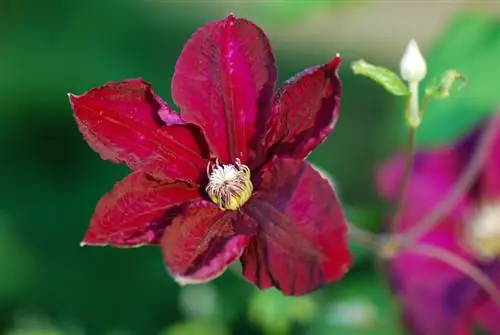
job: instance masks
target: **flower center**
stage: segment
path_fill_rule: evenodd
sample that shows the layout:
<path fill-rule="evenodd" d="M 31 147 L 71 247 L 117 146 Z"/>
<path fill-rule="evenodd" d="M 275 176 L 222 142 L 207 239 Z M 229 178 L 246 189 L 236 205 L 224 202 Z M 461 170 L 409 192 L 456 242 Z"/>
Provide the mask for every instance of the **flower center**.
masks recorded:
<path fill-rule="evenodd" d="M 220 165 L 217 159 L 215 163 L 209 163 L 207 167 L 207 171 L 209 182 L 206 188 L 206 191 L 213 202 L 218 205 L 221 210 L 237 210 L 245 204 L 253 193 L 253 185 L 251 181 L 251 175 L 250 170 L 247 165 L 242 164 L 238 158 L 234 164 Z"/>
<path fill-rule="evenodd" d="M 500 203 L 492 204 L 484 205 L 476 216 L 467 227 L 468 231 L 466 235 L 468 246 L 478 255 L 484 258 L 489 259 L 494 258 L 500 254 Z"/>

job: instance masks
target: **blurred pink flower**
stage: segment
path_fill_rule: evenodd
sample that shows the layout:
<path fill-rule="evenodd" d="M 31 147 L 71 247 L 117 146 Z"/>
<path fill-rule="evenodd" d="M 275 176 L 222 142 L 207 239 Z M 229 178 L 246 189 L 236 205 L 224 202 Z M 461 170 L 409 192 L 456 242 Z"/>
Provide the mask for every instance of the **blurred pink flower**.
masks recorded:
<path fill-rule="evenodd" d="M 455 254 L 478 268 L 500 288 L 500 193 L 500 115 L 495 115 L 482 123 L 456 143 L 450 146 L 417 151 L 401 217 L 396 224 L 396 233 L 403 233 L 415 227 L 421 219 L 447 198 L 480 146 L 484 153 L 479 172 L 470 187 L 448 213 L 434 227 L 415 240 L 416 247 L 435 246 Z M 500 308 L 480 285 L 468 275 L 443 261 L 416 252 L 404 251 L 390 261 L 390 274 L 394 287 L 402 306 L 404 322 L 413 335 L 460 335 L 473 334 L 473 329 L 476 325 L 492 334 L 500 334 Z M 400 153 L 381 166 L 377 175 L 377 185 L 380 195 L 391 201 L 396 201 L 402 180 L 404 167 L 404 156 Z"/>

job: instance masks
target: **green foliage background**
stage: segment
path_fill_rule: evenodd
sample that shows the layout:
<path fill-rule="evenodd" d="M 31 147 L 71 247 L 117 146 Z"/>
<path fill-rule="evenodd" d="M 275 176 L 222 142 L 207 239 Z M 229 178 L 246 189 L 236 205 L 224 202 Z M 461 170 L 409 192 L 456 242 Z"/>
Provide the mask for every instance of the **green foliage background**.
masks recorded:
<path fill-rule="evenodd" d="M 126 168 L 102 161 L 84 143 L 73 122 L 66 92 L 80 93 L 108 81 L 142 77 L 151 82 L 162 97 L 170 104 L 169 85 L 176 59 L 189 35 L 208 20 L 221 18 L 204 13 L 201 5 L 172 2 L 167 6 L 154 1 L 79 1 L 49 0 L 25 3 L 8 0 L 0 4 L 0 334 L 13 335 L 104 334 L 108 335 L 149 334 L 173 335 L 194 334 L 330 334 L 391 335 L 404 334 L 399 325 L 397 309 L 381 274 L 375 271 L 371 254 L 353 245 L 357 263 L 345 279 L 305 298 L 284 298 L 276 291 L 259 292 L 244 281 L 235 267 L 211 284 L 179 288 L 165 273 L 159 251 L 153 247 L 125 250 L 106 248 L 80 248 L 79 244 L 98 198 L 127 173 Z M 392 97 L 375 84 L 352 74 L 347 64 L 361 57 L 370 60 L 370 54 L 347 55 L 340 73 L 344 83 L 344 95 L 341 121 L 331 138 L 312 155 L 311 160 L 333 175 L 351 219 L 371 230 L 380 231 L 383 207 L 375 196 L 372 179 L 375 166 L 401 145 L 403 122 L 400 98 Z M 500 101 L 500 22 L 483 14 L 463 14 L 449 24 L 428 55 L 430 78 L 451 67 L 460 69 L 469 79 L 469 88 L 446 101 L 431 103 L 419 140 L 424 145 L 449 142 L 494 108 Z M 334 6 L 341 10 L 345 3 L 307 3 L 290 1 L 280 5 L 258 3 L 237 14 L 259 22 L 263 27 L 306 18 L 313 12 Z M 308 66 L 328 60 L 332 55 L 314 56 L 298 59 L 279 49 L 277 55 L 281 81 Z M 397 63 L 381 64 L 397 71 Z"/>

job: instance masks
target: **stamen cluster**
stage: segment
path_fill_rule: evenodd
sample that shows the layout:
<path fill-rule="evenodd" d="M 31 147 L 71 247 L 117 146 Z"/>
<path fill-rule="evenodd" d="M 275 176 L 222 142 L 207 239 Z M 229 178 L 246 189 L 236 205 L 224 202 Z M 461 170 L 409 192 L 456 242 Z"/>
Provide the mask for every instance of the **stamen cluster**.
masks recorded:
<path fill-rule="evenodd" d="M 209 178 L 209 182 L 206 188 L 206 191 L 213 202 L 218 205 L 221 210 L 237 210 L 246 203 L 252 194 L 253 190 L 253 185 L 251 181 L 251 176 L 250 169 L 245 165 L 241 163 L 237 158 L 235 164 L 230 164 L 224 165 L 220 164 L 218 160 L 214 163 L 211 162 L 207 167 L 207 173 Z"/>

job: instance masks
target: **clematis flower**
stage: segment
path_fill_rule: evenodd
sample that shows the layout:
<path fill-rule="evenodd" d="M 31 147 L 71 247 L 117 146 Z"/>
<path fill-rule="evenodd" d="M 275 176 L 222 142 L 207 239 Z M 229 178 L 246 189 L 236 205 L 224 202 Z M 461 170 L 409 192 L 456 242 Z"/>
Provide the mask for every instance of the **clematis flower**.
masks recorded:
<path fill-rule="evenodd" d="M 396 227 L 398 234 L 408 232 L 447 197 L 478 150 L 484 153 L 480 171 L 472 186 L 446 215 L 429 231 L 418 238 L 415 242 L 416 247 L 432 246 L 444 249 L 479 269 L 500 290 L 500 174 L 500 114 L 483 122 L 453 145 L 420 151 L 416 153 L 403 214 Z M 474 327 L 479 327 L 491 334 L 500 334 L 500 308 L 491 295 L 468 274 L 459 270 L 448 262 L 427 255 L 411 252 L 411 246 L 409 250 L 398 255 L 389 263 L 395 290 L 402 305 L 404 321 L 414 335 L 462 335 L 473 334 Z M 404 166 L 404 155 L 398 155 L 382 165 L 377 175 L 378 191 L 387 199 L 395 201 L 402 181 Z"/>
<path fill-rule="evenodd" d="M 220 275 L 231 262 L 241 259 L 244 278 L 262 289 L 274 286 L 287 295 L 305 294 L 342 277 L 353 260 L 347 248 L 345 218 L 333 187 L 305 158 L 330 134 L 338 118 L 341 93 L 341 83 L 336 72 L 341 60 L 337 55 L 329 63 L 307 69 L 286 82 L 279 91 L 275 92 L 277 72 L 273 54 L 265 33 L 250 21 L 229 15 L 226 19 L 209 23 L 195 32 L 185 45 L 175 67 L 172 83 L 172 96 L 181 113 L 176 113 L 153 90 L 150 84 L 139 78 L 112 83 L 91 90 L 80 96 L 69 95 L 78 127 L 88 144 L 106 160 L 128 165 L 133 171 L 99 201 L 82 244 L 127 247 L 149 244 L 160 245 L 166 267 L 173 278 L 181 284 L 206 282 Z"/>

